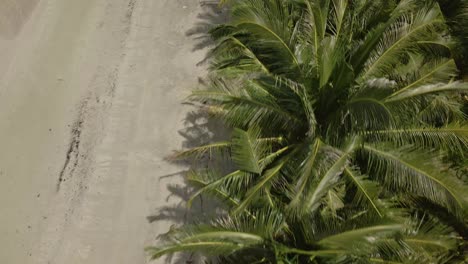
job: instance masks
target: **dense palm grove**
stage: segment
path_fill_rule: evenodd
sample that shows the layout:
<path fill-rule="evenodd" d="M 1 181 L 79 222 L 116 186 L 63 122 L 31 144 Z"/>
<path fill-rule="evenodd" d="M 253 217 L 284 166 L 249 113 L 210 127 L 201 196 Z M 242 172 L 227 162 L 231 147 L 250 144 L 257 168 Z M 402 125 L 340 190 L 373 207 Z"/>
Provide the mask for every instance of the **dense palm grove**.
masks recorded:
<path fill-rule="evenodd" d="M 194 91 L 190 99 L 232 129 L 231 139 L 180 152 L 177 157 L 214 158 L 223 157 L 230 166 L 194 170 L 186 177 L 197 188 L 191 200 L 201 195 L 209 195 L 223 204 L 224 211 L 211 221 L 172 230 L 168 239 L 156 247 L 147 249 L 154 258 L 180 251 L 198 252 L 215 258 L 220 263 L 465 263 L 468 259 L 467 188 L 468 122 L 463 109 L 468 85 L 461 81 L 459 68 L 464 66 L 463 44 L 462 27 L 443 12 L 462 17 L 463 12 L 458 9 L 441 8 L 437 1 L 423 0 L 382 1 L 376 0 L 239 0 L 230 2 L 230 23 L 214 26 L 210 33 L 216 45 L 211 51 L 209 81 L 205 89 Z"/>

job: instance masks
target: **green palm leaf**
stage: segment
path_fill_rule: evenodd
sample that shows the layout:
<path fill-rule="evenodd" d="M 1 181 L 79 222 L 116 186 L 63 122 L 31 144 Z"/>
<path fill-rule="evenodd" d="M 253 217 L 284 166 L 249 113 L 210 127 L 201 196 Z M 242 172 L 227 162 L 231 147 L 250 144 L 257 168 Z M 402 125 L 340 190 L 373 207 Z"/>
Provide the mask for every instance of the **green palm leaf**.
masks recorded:
<path fill-rule="evenodd" d="M 458 124 L 454 123 L 447 126 L 438 128 L 434 127 L 423 127 L 395 129 L 391 129 L 376 131 L 369 131 L 364 133 L 365 136 L 370 139 L 380 141 L 389 141 L 394 142 L 398 145 L 403 146 L 409 144 L 413 144 L 421 148 L 429 149 L 434 148 L 449 150 L 455 150 L 461 153 L 468 149 L 468 126 L 465 124 Z"/>
<path fill-rule="evenodd" d="M 243 193 L 244 189 L 248 187 L 252 181 L 253 175 L 247 172 L 238 170 L 221 177 L 214 175 L 212 171 L 200 172 L 202 171 L 196 172 L 192 171 L 187 177 L 189 181 L 196 184 L 200 189 L 193 194 L 191 196 L 187 202 L 188 207 L 191 207 L 193 200 L 199 196 L 204 193 L 211 193 L 218 197 L 221 195 L 222 200 L 226 200 L 232 205 L 239 205 L 238 196 Z"/>
<path fill-rule="evenodd" d="M 294 114 L 283 109 L 275 102 L 275 98 L 269 95 L 267 91 L 262 89 L 257 85 L 251 85 L 249 91 L 236 91 L 226 87 L 227 84 L 217 80 L 213 85 L 213 89 L 194 91 L 190 98 L 195 101 L 201 101 L 203 102 L 210 101 L 214 110 L 212 113 L 222 117 L 234 126 L 239 127 L 243 127 L 267 124 L 279 127 L 295 127 L 300 126 L 300 119 Z"/>
<path fill-rule="evenodd" d="M 191 157 L 200 158 L 205 154 L 208 153 L 208 156 L 211 157 L 215 155 L 225 155 L 225 153 L 230 151 L 231 146 L 231 142 L 229 141 L 219 141 L 221 142 L 217 142 L 197 147 L 192 148 L 187 150 L 177 152 L 168 159 L 173 160 L 183 159 Z"/>
<path fill-rule="evenodd" d="M 320 204 L 320 200 L 330 189 L 338 180 L 338 178 L 343 172 L 345 168 L 349 162 L 349 156 L 356 148 L 358 143 L 356 137 L 349 144 L 344 152 L 340 154 L 339 158 L 327 169 L 320 179 L 315 187 L 315 189 L 308 194 L 306 200 L 305 208 L 312 211 L 316 210 Z"/>
<path fill-rule="evenodd" d="M 434 157 L 419 152 L 417 156 L 405 157 L 384 149 L 380 149 L 374 146 L 365 145 L 361 151 L 368 161 L 371 172 L 377 176 L 377 180 L 382 181 L 389 189 L 408 192 L 413 194 L 422 196 L 436 203 L 448 208 L 453 212 L 459 216 L 460 211 L 465 207 L 466 202 L 463 193 L 466 191 L 463 185 L 455 178 L 441 172 L 440 169 L 432 167 Z"/>
<path fill-rule="evenodd" d="M 368 227 L 357 229 L 351 231 L 343 232 L 339 234 L 327 237 L 319 241 L 318 244 L 327 248 L 344 249 L 352 250 L 353 246 L 357 243 L 370 244 L 375 241 L 382 237 L 387 237 L 403 229 L 403 225 L 393 224 L 388 224 L 384 225 L 380 225 Z"/>
<path fill-rule="evenodd" d="M 234 215 L 238 214 L 247 208 L 252 201 L 259 195 L 261 191 L 267 190 L 270 185 L 272 181 L 274 181 L 276 177 L 279 177 L 280 172 L 286 161 L 282 161 L 281 163 L 270 169 L 266 171 L 261 176 L 259 182 L 249 189 L 242 201 L 236 209 L 233 212 Z"/>
<path fill-rule="evenodd" d="M 318 175 L 317 166 L 317 162 L 319 158 L 319 152 L 322 144 L 320 140 L 316 139 L 314 143 L 312 144 L 306 159 L 303 163 L 301 167 L 301 172 L 295 184 L 294 191 L 295 193 L 293 198 L 291 198 L 290 207 L 302 207 L 302 204 L 299 202 L 302 202 L 306 193 L 307 193 L 306 188 L 312 184 L 309 182 L 313 182 Z"/>
<path fill-rule="evenodd" d="M 178 239 L 173 243 L 158 247 L 149 247 L 145 250 L 151 255 L 152 259 L 156 259 L 166 254 L 184 251 L 187 252 L 202 251 L 209 255 L 228 254 L 259 244 L 263 243 L 263 238 L 253 234 L 240 232 L 226 231 L 222 230 L 206 231 L 202 229 L 202 230 L 189 231 L 181 236 L 180 240 Z"/>
<path fill-rule="evenodd" d="M 427 85 L 414 88 L 405 90 L 401 90 L 393 94 L 384 100 L 387 102 L 393 102 L 397 101 L 404 100 L 418 96 L 443 92 L 450 91 L 468 91 L 468 85 L 464 83 L 457 82 L 453 82 L 448 84 L 443 83 Z"/>
<path fill-rule="evenodd" d="M 376 212 L 380 217 L 384 217 L 384 213 L 378 200 L 379 188 L 376 183 L 371 181 L 367 180 L 364 176 L 360 175 L 358 171 L 348 167 L 344 169 L 344 174 L 348 177 L 351 183 L 357 190 L 358 195 L 356 197 L 356 202 L 359 204 L 363 202 L 368 203 L 370 208 Z"/>
<path fill-rule="evenodd" d="M 266 152 L 265 146 L 264 146 L 258 142 L 259 135 L 259 131 L 252 129 L 248 131 L 244 131 L 239 129 L 235 129 L 232 134 L 232 159 L 240 169 L 246 171 L 258 174 L 261 172 L 260 161 Z"/>
<path fill-rule="evenodd" d="M 367 66 L 363 75 L 363 79 L 367 79 L 376 76 L 390 72 L 391 68 L 395 65 L 407 49 L 413 45 L 415 39 L 420 40 L 431 40 L 434 36 L 433 32 L 439 30 L 444 26 L 444 20 L 439 8 L 436 6 L 429 8 L 424 8 L 417 13 L 410 17 L 405 16 L 391 26 L 382 39 L 378 48 L 373 55 L 371 55 L 367 63 Z"/>
<path fill-rule="evenodd" d="M 415 87 L 422 86 L 428 83 L 446 82 L 450 81 L 455 77 L 457 73 L 457 69 L 454 60 L 445 58 L 444 59 L 432 61 L 428 63 L 424 64 L 423 59 L 424 58 L 420 58 L 418 62 L 414 63 L 408 63 L 410 64 L 405 66 L 409 68 L 410 73 L 407 73 L 403 76 L 395 76 L 398 77 L 402 77 L 410 79 L 404 82 L 404 86 L 396 89 L 398 90 L 389 97 L 391 97 L 399 94 Z M 413 62 L 415 58 L 411 57 L 411 62 Z M 417 76 L 414 78 L 412 75 Z"/>

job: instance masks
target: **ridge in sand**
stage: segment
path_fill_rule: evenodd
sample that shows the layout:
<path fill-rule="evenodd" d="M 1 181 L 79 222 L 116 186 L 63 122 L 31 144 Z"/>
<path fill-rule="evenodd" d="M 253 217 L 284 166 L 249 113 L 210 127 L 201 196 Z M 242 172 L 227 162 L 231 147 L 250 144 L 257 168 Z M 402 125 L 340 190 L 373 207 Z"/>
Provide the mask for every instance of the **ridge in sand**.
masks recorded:
<path fill-rule="evenodd" d="M 15 37 L 21 29 L 24 24 L 29 18 L 29 17 L 36 6 L 39 0 L 0 0 L 0 37 L 7 39 L 10 39 Z"/>

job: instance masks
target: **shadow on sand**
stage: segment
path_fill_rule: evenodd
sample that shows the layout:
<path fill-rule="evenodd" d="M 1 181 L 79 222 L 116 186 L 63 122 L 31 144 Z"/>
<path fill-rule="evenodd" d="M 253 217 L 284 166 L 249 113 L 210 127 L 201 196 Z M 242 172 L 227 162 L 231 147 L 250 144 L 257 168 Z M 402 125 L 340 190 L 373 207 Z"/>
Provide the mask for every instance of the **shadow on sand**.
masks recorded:
<path fill-rule="evenodd" d="M 166 178 L 175 177 L 179 177 L 183 179 L 183 184 L 168 184 L 167 188 L 171 194 L 165 199 L 168 200 L 174 198 L 180 202 L 176 205 L 158 208 L 155 214 L 147 216 L 147 220 L 151 223 L 157 221 L 170 221 L 174 227 L 195 223 L 207 222 L 219 215 L 223 210 L 220 204 L 202 195 L 195 198 L 190 208 L 186 205 L 196 190 L 196 189 L 190 185 L 185 176 L 189 172 L 188 170 L 166 175 L 160 176 L 160 180 Z M 183 148 L 189 148 L 225 139 L 231 134 L 216 120 L 208 119 L 207 115 L 202 110 L 194 111 L 188 113 L 185 120 L 185 128 L 177 132 L 184 137 Z M 165 258 L 166 263 L 191 264 L 205 263 L 201 256 L 194 254 L 176 254 Z M 208 158 L 200 158 L 196 160 L 186 160 L 166 161 L 173 163 L 183 165 L 192 169 L 199 169 L 208 167 L 212 164 L 219 164 L 218 161 L 209 160 Z M 159 236 L 158 240 L 163 241 L 172 230 L 167 230 L 168 232 Z"/>
<path fill-rule="evenodd" d="M 197 197 L 193 202 L 192 207 L 188 209 L 187 202 L 196 190 L 187 182 L 186 177 L 188 170 L 171 174 L 160 176 L 160 180 L 166 178 L 175 177 L 179 177 L 183 179 L 183 184 L 169 184 L 166 188 L 170 191 L 170 195 L 166 199 L 176 198 L 181 202 L 174 206 L 167 206 L 160 208 L 152 215 L 147 216 L 147 221 L 151 223 L 158 221 L 168 221 L 173 222 L 175 227 L 197 222 L 204 222 L 208 221 L 218 214 L 221 210 L 219 204 L 202 196 Z M 228 138 L 230 133 L 222 123 L 213 119 L 209 119 L 207 114 L 201 109 L 191 111 L 187 114 L 184 120 L 184 128 L 178 131 L 178 132 L 184 139 L 182 144 L 183 148 L 190 148 L 221 140 Z M 227 8 L 218 6 L 218 1 L 199 1 L 202 11 L 198 16 L 198 22 L 185 35 L 196 40 L 196 43 L 192 51 L 195 51 L 208 48 L 213 44 L 207 33 L 209 29 L 216 25 L 227 21 Z M 176 254 L 165 257 L 165 263 L 190 264 L 205 263 L 201 257 L 196 254 Z M 195 160 L 166 160 L 169 162 L 181 165 L 193 169 L 205 168 L 214 162 L 204 158 Z M 167 235 L 172 230 L 167 230 L 167 233 L 160 235 L 157 240 L 163 241 Z M 208 59 L 207 57 L 196 65 L 201 67 Z M 203 79 L 199 78 L 199 85 L 203 86 Z"/>
<path fill-rule="evenodd" d="M 199 3 L 202 8 L 202 12 L 197 16 L 198 22 L 189 30 L 186 32 L 186 36 L 193 37 L 197 42 L 192 50 L 195 51 L 203 49 L 212 45 L 213 43 L 211 39 L 207 34 L 210 29 L 217 25 L 225 23 L 229 20 L 228 13 L 228 8 L 226 7 L 219 6 L 219 1 L 200 1 Z"/>

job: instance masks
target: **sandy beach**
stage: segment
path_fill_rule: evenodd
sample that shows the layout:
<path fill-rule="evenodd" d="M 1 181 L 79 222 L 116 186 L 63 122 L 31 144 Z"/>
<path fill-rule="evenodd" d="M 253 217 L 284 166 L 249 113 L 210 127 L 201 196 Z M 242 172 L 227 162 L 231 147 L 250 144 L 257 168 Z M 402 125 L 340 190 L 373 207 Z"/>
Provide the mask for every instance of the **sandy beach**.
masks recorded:
<path fill-rule="evenodd" d="M 202 66 L 196 66 L 204 57 L 204 51 L 196 48 L 198 41 L 191 34 L 205 6 L 197 0 L 0 0 L 0 251 L 0 263 L 10 264 L 37 263 L 43 264 L 106 263 L 148 263 L 144 247 L 152 244 L 158 235 L 167 231 L 172 224 L 182 221 L 181 216 L 161 213 L 161 208 L 174 206 L 181 208 L 181 194 L 176 192 L 184 189 L 181 174 L 187 167 L 168 163 L 164 158 L 174 150 L 182 147 L 186 139 L 180 131 L 186 127 L 185 117 L 193 109 L 181 103 L 205 72 Z M 152 263 L 166 263 L 163 259 Z"/>

